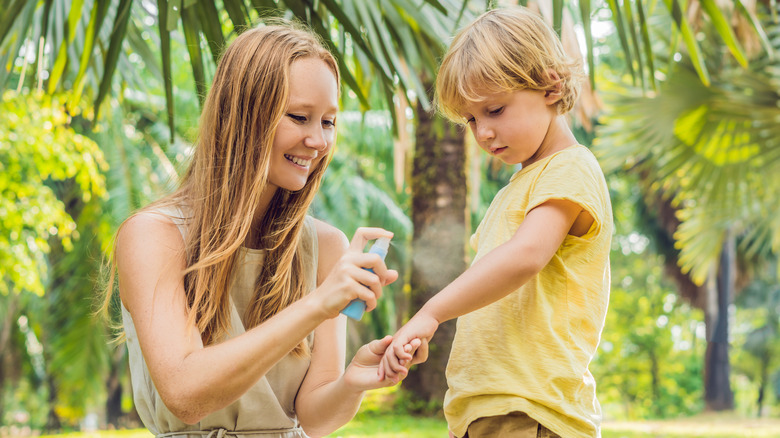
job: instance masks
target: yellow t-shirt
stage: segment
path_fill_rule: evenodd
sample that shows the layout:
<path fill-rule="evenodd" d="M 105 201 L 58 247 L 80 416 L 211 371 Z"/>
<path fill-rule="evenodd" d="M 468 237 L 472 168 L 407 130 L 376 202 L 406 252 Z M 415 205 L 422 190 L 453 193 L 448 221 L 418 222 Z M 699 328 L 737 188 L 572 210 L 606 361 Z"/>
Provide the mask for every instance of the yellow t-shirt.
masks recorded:
<path fill-rule="evenodd" d="M 496 302 L 459 318 L 447 370 L 448 391 L 445 396 L 444 411 L 451 431 L 461 438 L 470 423 L 481 417 L 500 415 L 515 411 L 524 412 L 552 431 L 564 437 L 600 437 L 601 408 L 596 397 L 595 382 L 588 368 L 599 342 L 608 305 L 610 281 L 609 255 L 613 226 L 611 205 L 604 176 L 594 156 L 585 146 L 575 145 L 543 159 L 517 172 L 493 200 L 471 241 L 477 252 L 474 262 L 513 236 L 529 210 L 551 199 L 567 199 L 583 207 L 594 219 L 593 227 L 582 237 L 568 235 L 549 263 L 522 287 Z"/>

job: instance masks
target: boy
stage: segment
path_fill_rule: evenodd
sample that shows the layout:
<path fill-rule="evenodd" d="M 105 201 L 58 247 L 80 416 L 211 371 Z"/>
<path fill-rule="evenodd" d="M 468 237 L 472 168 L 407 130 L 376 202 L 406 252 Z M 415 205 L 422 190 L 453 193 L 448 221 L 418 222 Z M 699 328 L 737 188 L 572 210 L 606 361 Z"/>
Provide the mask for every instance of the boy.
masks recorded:
<path fill-rule="evenodd" d="M 597 349 L 607 309 L 610 282 L 609 253 L 613 227 L 610 201 L 604 177 L 594 156 L 575 139 L 564 117 L 576 100 L 581 69 L 567 58 L 555 32 L 535 13 L 520 7 L 488 11 L 457 34 L 441 65 L 437 81 L 437 105 L 449 119 L 467 124 L 481 147 L 507 164 L 523 166 L 496 196 L 471 241 L 477 252 L 471 267 L 431 299 L 396 334 L 383 359 L 379 377 L 395 378 L 413 356 L 407 344 L 414 338 L 429 341 L 440 323 L 460 316 L 447 370 L 448 389 L 443 406 L 452 437 L 599 437 L 601 410 L 588 366 Z M 424 346 L 416 355 L 425 356 Z"/>

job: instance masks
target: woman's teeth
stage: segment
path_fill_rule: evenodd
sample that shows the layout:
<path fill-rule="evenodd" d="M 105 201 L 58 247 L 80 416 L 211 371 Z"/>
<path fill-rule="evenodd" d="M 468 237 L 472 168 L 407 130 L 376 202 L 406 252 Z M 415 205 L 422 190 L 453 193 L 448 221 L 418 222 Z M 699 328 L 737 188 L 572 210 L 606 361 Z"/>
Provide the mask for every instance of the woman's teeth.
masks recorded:
<path fill-rule="evenodd" d="M 303 159 L 289 155 L 284 155 L 286 159 L 298 165 L 303 167 L 307 167 L 311 164 L 312 160 L 308 159 L 310 160 Z"/>

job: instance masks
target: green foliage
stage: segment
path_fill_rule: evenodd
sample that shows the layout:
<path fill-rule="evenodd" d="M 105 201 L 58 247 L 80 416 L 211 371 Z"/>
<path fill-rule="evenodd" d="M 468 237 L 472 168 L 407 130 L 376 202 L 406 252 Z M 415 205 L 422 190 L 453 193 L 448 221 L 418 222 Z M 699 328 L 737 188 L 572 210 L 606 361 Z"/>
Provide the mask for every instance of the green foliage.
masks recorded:
<path fill-rule="evenodd" d="M 344 111 L 339 116 L 339 137 L 335 152 L 312 210 L 313 215 L 339 228 L 350 238 L 359 226 L 381 227 L 393 232 L 394 236 L 385 262 L 388 266 L 399 271 L 399 280 L 384 288 L 384 294 L 375 310 L 365 315 L 360 322 L 349 322 L 357 328 L 359 340 L 351 347 L 356 348 L 366 342 L 395 332 L 405 302 L 404 287 L 408 275 L 410 259 L 409 248 L 412 235 L 412 226 L 409 216 L 409 195 L 406 190 L 396 191 L 394 180 L 392 120 L 388 112 L 372 111 L 361 114 L 355 111 Z"/>
<path fill-rule="evenodd" d="M 733 331 L 735 349 L 733 359 L 734 372 L 747 378 L 737 396 L 737 406 L 744 414 L 760 416 L 778 414 L 777 402 L 780 398 L 778 387 L 780 376 L 780 287 L 774 279 L 776 275 L 774 271 L 774 261 L 767 263 L 759 263 L 755 278 L 736 299 L 738 307 L 736 314 L 737 325 Z"/>
<path fill-rule="evenodd" d="M 65 97 L 39 94 L 21 96 L 6 91 L 0 104 L 0 167 L 0 284 L 0 293 L 28 291 L 40 295 L 44 293 L 43 281 L 46 270 L 45 256 L 50 250 L 49 237 L 57 235 L 66 249 L 72 248 L 72 239 L 78 237 L 74 220 L 66 211 L 66 206 L 59 200 L 51 187 L 52 182 L 72 180 L 80 187 L 82 201 L 105 195 L 105 185 L 101 171 L 106 171 L 106 163 L 100 150 L 95 143 L 88 138 L 75 132 L 70 125 L 71 117 L 64 108 Z"/>
<path fill-rule="evenodd" d="M 645 95 L 638 89 L 616 85 L 608 89 L 606 115 L 601 118 L 596 147 L 603 164 L 608 170 L 619 169 L 646 176 L 642 182 L 647 193 L 659 193 L 670 200 L 679 211 L 680 224 L 674 237 L 680 251 L 680 266 L 697 283 L 701 285 L 717 261 L 727 230 L 746 235 L 739 250 L 754 254 L 780 250 L 780 225 L 777 207 L 780 167 L 780 133 L 776 121 L 780 114 L 776 103 L 780 98 L 780 79 L 777 59 L 762 57 L 752 60 L 749 70 L 745 70 L 718 56 L 720 48 L 709 42 L 701 47 L 706 52 L 712 83 L 709 87 L 702 85 L 686 58 L 671 63 L 657 94 Z M 773 28 L 771 33 L 773 44 L 780 44 L 779 31 Z M 705 25 L 704 32 L 715 32 Z"/>
<path fill-rule="evenodd" d="M 197 88 L 196 100 L 203 99 L 210 72 L 226 42 L 262 17 L 279 16 L 307 23 L 336 54 L 345 84 L 355 93 L 364 110 L 369 108 L 369 91 L 377 83 L 381 93 L 391 106 L 396 87 L 426 100 L 426 95 L 414 68 L 434 73 L 437 60 L 460 15 L 451 11 L 462 11 L 464 2 L 456 0 L 426 0 L 420 3 L 409 0 L 373 1 L 325 0 L 317 2 L 303 1 L 199 1 L 161 0 L 156 2 L 60 0 L 45 2 L 14 1 L 2 7 L 3 16 L 0 25 L 0 92 L 13 80 L 42 82 L 48 80 L 46 87 L 49 93 L 73 89 L 73 103 L 85 98 L 93 101 L 94 115 L 102 112 L 101 104 L 117 93 L 116 84 L 138 81 L 139 71 L 132 66 L 131 54 L 140 57 L 161 84 L 171 140 L 175 137 L 174 121 L 177 105 L 175 67 L 182 59 L 189 64 L 190 75 L 188 81 Z M 55 52 L 50 56 L 30 56 L 40 42 L 52 47 Z M 35 74 L 24 76 L 28 58 L 33 61 Z M 176 44 L 183 42 L 187 56 L 177 58 Z M 147 44 L 150 39 L 158 40 L 156 45 Z"/>
<path fill-rule="evenodd" d="M 694 310 L 680 301 L 673 286 L 664 278 L 663 261 L 655 252 L 649 239 L 636 231 L 638 193 L 631 179 L 611 177 L 609 183 L 612 195 L 616 227 L 611 255 L 612 287 L 606 323 L 598 353 L 590 365 L 598 386 L 599 399 L 608 418 L 661 418 L 691 415 L 702 410 L 702 395 L 701 360 L 705 345 L 701 312 Z"/>

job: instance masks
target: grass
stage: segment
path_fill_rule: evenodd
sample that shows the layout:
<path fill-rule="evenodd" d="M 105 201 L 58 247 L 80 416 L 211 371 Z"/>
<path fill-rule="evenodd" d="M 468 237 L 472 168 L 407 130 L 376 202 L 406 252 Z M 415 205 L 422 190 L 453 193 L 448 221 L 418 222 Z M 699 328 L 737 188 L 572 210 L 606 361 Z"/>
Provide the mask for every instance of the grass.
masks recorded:
<path fill-rule="evenodd" d="M 682 419 L 630 421 L 607 421 L 602 426 L 602 438 L 780 438 L 780 418 L 746 418 L 734 413 L 710 413 Z M 385 388 L 369 392 L 364 400 L 359 413 L 352 421 L 329 436 L 331 438 L 446 438 L 448 435 L 446 421 L 440 417 L 419 417 L 398 413 L 404 410 L 404 402 L 392 388 Z M 153 438 L 146 429 L 127 430 L 86 432 L 44 436 L 38 438 Z"/>
<path fill-rule="evenodd" d="M 747 419 L 725 414 L 704 414 L 692 418 L 669 420 L 622 422 L 607 422 L 603 425 L 602 434 L 603 438 L 750 438 L 756 437 L 765 438 L 780 438 L 780 419 Z M 351 422 L 329 436 L 333 438 L 353 438 L 362 437 L 385 438 L 447 438 L 447 427 L 443 419 L 414 417 L 408 415 L 393 413 L 361 413 Z M 44 436 L 39 438 L 152 438 L 151 434 L 144 429 L 88 432 Z"/>
<path fill-rule="evenodd" d="M 440 418 L 431 418 L 413 417 L 408 415 L 388 413 L 374 414 L 361 413 L 348 424 L 330 435 L 333 438 L 355 438 L 360 437 L 389 438 L 444 438 L 448 436 L 446 422 Z"/>
<path fill-rule="evenodd" d="M 708 413 L 689 418 L 669 420 L 651 420 L 628 422 L 606 422 L 602 428 L 603 438 L 744 438 L 752 437 L 773 438 L 780 438 L 780 419 L 772 418 L 764 418 L 760 419 L 740 417 L 734 414 Z"/>

